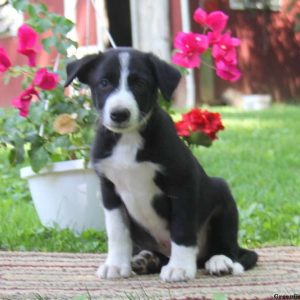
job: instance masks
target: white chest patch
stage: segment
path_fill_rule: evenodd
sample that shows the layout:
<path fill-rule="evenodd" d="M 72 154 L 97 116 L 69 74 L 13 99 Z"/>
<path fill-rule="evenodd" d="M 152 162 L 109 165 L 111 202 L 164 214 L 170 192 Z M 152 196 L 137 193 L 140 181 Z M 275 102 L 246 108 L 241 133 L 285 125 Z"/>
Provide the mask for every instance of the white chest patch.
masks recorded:
<path fill-rule="evenodd" d="M 99 161 L 96 165 L 97 170 L 108 178 L 115 186 L 116 191 L 120 196 L 130 215 L 140 224 L 149 231 L 150 234 L 160 243 L 169 241 L 170 237 L 166 221 L 159 216 L 153 208 L 152 201 L 155 196 L 162 193 L 154 182 L 156 172 L 160 170 L 160 165 L 150 162 L 136 162 L 136 156 L 138 151 L 143 145 L 143 138 L 136 132 L 134 133 L 124 133 L 114 148 L 111 156 L 105 159 Z"/>

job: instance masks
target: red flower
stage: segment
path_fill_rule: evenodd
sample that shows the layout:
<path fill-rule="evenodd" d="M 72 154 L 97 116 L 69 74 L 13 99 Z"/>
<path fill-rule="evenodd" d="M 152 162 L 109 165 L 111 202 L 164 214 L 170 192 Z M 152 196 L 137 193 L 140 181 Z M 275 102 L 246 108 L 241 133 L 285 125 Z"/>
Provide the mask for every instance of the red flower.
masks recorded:
<path fill-rule="evenodd" d="M 4 72 L 6 71 L 10 68 L 11 64 L 11 63 L 8 57 L 6 50 L 2 47 L 0 47 L 0 72 Z"/>
<path fill-rule="evenodd" d="M 38 92 L 35 90 L 33 86 L 30 86 L 25 90 L 16 98 L 12 100 L 12 105 L 18 109 L 19 109 L 19 112 L 20 116 L 25 117 L 27 117 L 29 112 L 30 104 L 33 97 L 34 96 L 38 96 Z"/>
<path fill-rule="evenodd" d="M 36 65 L 36 56 L 41 50 L 42 49 L 40 44 L 38 40 L 38 36 L 37 32 L 32 29 L 31 27 L 26 24 L 23 24 L 18 30 L 18 52 L 28 57 L 28 65 L 32 67 Z"/>
<path fill-rule="evenodd" d="M 207 135 L 208 135 L 211 140 L 213 140 L 217 139 L 216 133 L 219 131 L 224 129 L 224 127 L 222 123 L 220 114 L 207 111 L 204 111 L 203 114 L 206 120 L 205 125 L 202 129 L 201 131 Z"/>
<path fill-rule="evenodd" d="M 173 55 L 172 60 L 173 63 L 187 68 L 192 68 L 199 67 L 201 61 L 199 55 L 208 49 L 208 39 L 206 35 L 199 34 L 193 33 L 189 33 L 179 32 L 176 36 L 174 42 L 174 46 L 180 51 Z"/>
<path fill-rule="evenodd" d="M 189 123 L 182 120 L 183 121 L 176 122 L 175 125 L 177 133 L 179 136 L 186 137 L 190 136 L 190 132 L 191 132 L 190 128 Z"/>
<path fill-rule="evenodd" d="M 194 136 L 194 138 L 196 133 L 203 135 L 203 134 L 207 137 L 212 141 L 217 139 L 217 132 L 224 129 L 224 127 L 222 123 L 220 114 L 202 110 L 196 107 L 187 113 L 182 115 L 182 120 L 176 123 L 175 125 L 178 135 L 187 138 Z"/>
<path fill-rule="evenodd" d="M 45 90 L 50 90 L 54 89 L 57 85 L 59 80 L 59 78 L 58 74 L 53 73 L 49 72 L 46 68 L 40 68 L 36 73 L 33 81 L 35 85 Z"/>
<path fill-rule="evenodd" d="M 183 121 L 184 121 L 190 124 L 190 127 L 192 131 L 196 131 L 200 128 L 202 128 L 205 124 L 205 119 L 203 114 L 201 110 L 197 108 L 194 108 L 189 112 L 185 114 L 182 115 Z"/>

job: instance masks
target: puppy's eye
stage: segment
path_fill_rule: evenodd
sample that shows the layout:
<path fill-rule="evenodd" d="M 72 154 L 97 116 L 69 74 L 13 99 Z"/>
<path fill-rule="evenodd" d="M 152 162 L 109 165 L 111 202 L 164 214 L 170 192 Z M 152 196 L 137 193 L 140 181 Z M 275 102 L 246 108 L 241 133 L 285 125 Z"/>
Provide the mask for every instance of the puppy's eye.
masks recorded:
<path fill-rule="evenodd" d="M 134 86 L 142 88 L 143 87 L 146 85 L 146 81 L 142 78 L 136 75 L 131 75 L 129 78 L 129 84 L 133 85 Z"/>
<path fill-rule="evenodd" d="M 108 79 L 104 78 L 100 80 L 99 85 L 101 89 L 109 89 L 112 85 L 110 81 Z"/>

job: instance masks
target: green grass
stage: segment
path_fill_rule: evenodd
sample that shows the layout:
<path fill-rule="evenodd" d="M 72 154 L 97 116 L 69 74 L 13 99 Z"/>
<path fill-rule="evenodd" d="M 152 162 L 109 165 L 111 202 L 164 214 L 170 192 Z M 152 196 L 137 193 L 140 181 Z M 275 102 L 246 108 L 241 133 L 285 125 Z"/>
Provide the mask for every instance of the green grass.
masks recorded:
<path fill-rule="evenodd" d="M 260 112 L 243 112 L 228 108 L 217 109 L 222 113 L 226 129 L 220 135 L 220 139 L 209 149 L 197 148 L 194 152 L 203 165 L 209 175 L 224 177 L 230 183 L 240 211 L 240 237 L 243 244 L 252 246 L 269 245 L 281 245 L 285 244 L 300 245 L 300 128 L 299 116 L 300 112 L 300 107 L 290 106 L 276 106 L 271 109 Z"/>
<path fill-rule="evenodd" d="M 271 109 L 260 112 L 244 112 L 229 108 L 213 108 L 222 114 L 226 130 L 220 133 L 219 138 L 211 148 L 194 148 L 193 150 L 209 175 L 224 177 L 231 186 L 240 211 L 240 240 L 242 244 L 252 247 L 267 245 L 300 245 L 300 120 L 300 107 L 294 106 L 276 106 Z M 1 177 L 0 196 L 0 249 L 9 250 L 64 251 L 73 252 L 100 252 L 106 250 L 106 239 L 104 234 L 90 230 L 77 237 L 68 230 L 45 229 L 40 223 L 34 210 L 26 184 L 23 180 L 19 179 L 18 169 L 9 169 L 6 159 L 6 151 L 0 151 L 0 173 Z"/>

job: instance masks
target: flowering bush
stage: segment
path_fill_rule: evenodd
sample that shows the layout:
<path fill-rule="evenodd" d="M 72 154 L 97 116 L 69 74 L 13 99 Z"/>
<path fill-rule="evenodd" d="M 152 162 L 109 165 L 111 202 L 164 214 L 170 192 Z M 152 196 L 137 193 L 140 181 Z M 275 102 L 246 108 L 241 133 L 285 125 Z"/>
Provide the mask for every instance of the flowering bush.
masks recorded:
<path fill-rule="evenodd" d="M 193 17 L 196 22 L 203 27 L 203 34 L 188 32 L 189 33 L 179 32 L 174 39 L 174 46 L 177 51 L 174 54 L 171 61 L 175 64 L 185 68 L 195 68 L 200 66 L 201 62 L 201 55 L 210 50 L 215 64 L 213 67 L 216 71 L 217 76 L 225 80 L 232 82 L 236 81 L 240 78 L 241 74 L 237 67 L 237 52 L 236 48 L 240 45 L 239 39 L 232 37 L 230 31 L 223 32 L 227 24 L 228 16 L 220 11 L 215 11 L 208 14 L 202 8 L 198 8 L 194 13 Z"/>
<path fill-rule="evenodd" d="M 64 88 L 64 83 L 67 48 L 72 45 L 77 46 L 74 42 L 68 39 L 66 35 L 73 27 L 73 23 L 61 16 L 49 12 L 46 6 L 38 3 L 34 4 L 21 0 L 12 0 L 15 8 L 26 12 L 29 17 L 26 21 L 18 30 L 18 47 L 16 52 L 27 57 L 27 64 L 12 66 L 9 56 L 4 48 L 0 46 L 0 72 L 4 74 L 4 82 L 8 83 L 11 78 L 21 78 L 23 91 L 12 99 L 12 106 L 18 110 L 0 110 L 0 146 L 9 149 L 9 160 L 12 165 L 22 163 L 27 157 L 32 167 L 36 172 L 49 163 L 64 160 L 83 158 L 87 159 L 89 155 L 92 136 L 92 126 L 95 121 L 95 114 L 90 108 L 92 104 L 89 96 L 79 92 L 80 85 L 73 85 L 75 91 L 72 96 L 65 95 Z M 56 59 L 55 66 L 37 66 L 37 59 L 43 50 L 50 52 L 53 46 L 59 53 Z M 40 33 L 51 31 L 43 40 Z M 10 53 L 13 57 L 17 53 Z"/>
<path fill-rule="evenodd" d="M 202 34 L 191 32 L 179 32 L 174 39 L 174 46 L 176 50 L 172 58 L 172 62 L 177 65 L 187 69 L 200 67 L 201 63 L 201 55 L 210 51 L 214 61 L 214 68 L 218 77 L 231 82 L 237 81 L 240 77 L 241 73 L 238 69 L 237 48 L 240 44 L 239 39 L 232 37 L 229 31 L 224 32 L 228 21 L 228 16 L 220 11 L 216 11 L 208 13 L 201 8 L 197 8 L 193 15 L 194 21 L 204 28 Z M 187 113 L 182 115 L 182 119 L 175 124 L 178 135 L 182 137 L 188 144 L 193 144 L 206 146 L 210 146 L 217 137 L 217 132 L 224 129 L 220 114 L 207 111 L 196 108 Z"/>

